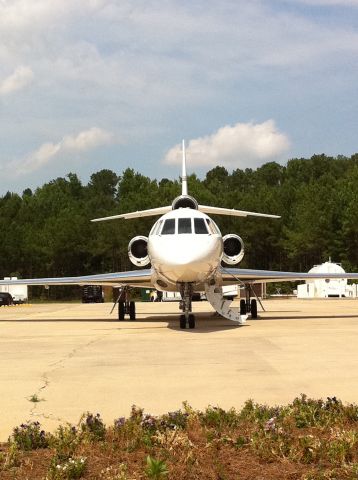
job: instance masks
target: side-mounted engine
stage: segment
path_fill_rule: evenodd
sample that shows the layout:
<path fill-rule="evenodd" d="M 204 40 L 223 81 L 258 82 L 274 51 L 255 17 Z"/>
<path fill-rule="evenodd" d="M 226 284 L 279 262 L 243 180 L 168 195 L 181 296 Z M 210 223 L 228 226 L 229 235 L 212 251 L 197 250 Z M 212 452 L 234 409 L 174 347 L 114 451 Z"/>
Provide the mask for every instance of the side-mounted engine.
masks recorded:
<path fill-rule="evenodd" d="M 147 246 L 148 242 L 148 238 L 144 236 L 136 236 L 129 242 L 128 249 L 128 253 L 130 261 L 136 266 L 141 267 L 146 266 L 150 263 L 150 259 L 149 259 Z"/>
<path fill-rule="evenodd" d="M 239 263 L 243 258 L 245 253 L 244 248 L 244 243 L 240 236 L 233 234 L 228 234 L 223 237 L 223 255 L 222 260 L 226 263 L 230 265 L 234 265 Z"/>

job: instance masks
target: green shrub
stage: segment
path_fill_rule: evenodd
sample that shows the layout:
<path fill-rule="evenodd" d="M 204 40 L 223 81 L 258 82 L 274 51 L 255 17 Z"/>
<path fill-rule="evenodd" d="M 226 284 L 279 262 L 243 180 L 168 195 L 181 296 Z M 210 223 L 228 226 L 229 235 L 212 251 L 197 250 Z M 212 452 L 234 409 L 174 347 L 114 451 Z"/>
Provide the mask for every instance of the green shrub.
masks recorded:
<path fill-rule="evenodd" d="M 56 450 L 56 455 L 59 460 L 66 460 L 74 455 L 75 451 L 77 447 L 80 442 L 80 437 L 76 428 L 68 424 L 69 425 L 63 426 L 59 426 L 55 433 L 50 437 L 49 441 L 49 445 Z"/>
<path fill-rule="evenodd" d="M 145 471 L 148 478 L 155 480 L 159 480 L 163 478 L 167 477 L 168 473 L 167 467 L 164 461 L 162 460 L 157 460 L 151 457 L 152 456 L 147 456 L 146 462 L 147 466 Z"/>
<path fill-rule="evenodd" d="M 105 436 L 106 432 L 106 428 L 101 418 L 99 412 L 95 415 L 89 412 L 85 413 L 80 420 L 80 427 L 83 434 L 88 437 L 92 440 L 103 440 Z"/>
<path fill-rule="evenodd" d="M 40 422 L 27 422 L 29 423 L 22 424 L 18 427 L 14 428 L 13 432 L 11 437 L 13 442 L 22 450 L 32 450 L 42 448 L 47 448 L 49 443 L 49 437 L 41 427 Z"/>

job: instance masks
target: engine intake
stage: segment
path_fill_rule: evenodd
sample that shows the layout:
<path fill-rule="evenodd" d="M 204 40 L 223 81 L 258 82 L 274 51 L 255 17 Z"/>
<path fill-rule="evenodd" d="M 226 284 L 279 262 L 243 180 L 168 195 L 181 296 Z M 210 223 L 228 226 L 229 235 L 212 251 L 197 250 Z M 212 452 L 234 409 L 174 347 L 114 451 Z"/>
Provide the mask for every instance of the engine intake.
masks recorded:
<path fill-rule="evenodd" d="M 234 265 L 239 263 L 243 258 L 245 253 L 244 248 L 244 243 L 240 236 L 233 234 L 228 234 L 223 237 L 223 251 L 224 251 L 222 260 L 226 263 L 230 265 Z"/>
<path fill-rule="evenodd" d="M 173 210 L 181 208 L 188 208 L 197 210 L 198 208 L 198 204 L 196 200 L 192 197 L 188 195 L 182 195 L 176 198 L 175 198 L 172 204 L 172 208 Z"/>
<path fill-rule="evenodd" d="M 150 262 L 148 254 L 147 244 L 148 242 L 148 238 L 144 236 L 136 236 L 129 242 L 128 249 L 128 253 L 130 261 L 135 265 L 139 267 L 147 266 Z"/>

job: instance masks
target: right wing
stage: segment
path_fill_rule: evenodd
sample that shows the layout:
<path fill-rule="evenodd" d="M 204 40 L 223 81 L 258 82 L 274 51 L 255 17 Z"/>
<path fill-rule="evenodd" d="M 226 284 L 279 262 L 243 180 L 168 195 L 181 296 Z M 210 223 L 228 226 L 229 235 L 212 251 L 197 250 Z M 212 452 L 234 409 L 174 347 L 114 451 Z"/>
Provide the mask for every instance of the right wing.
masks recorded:
<path fill-rule="evenodd" d="M 40 278 L 34 279 L 8 280 L 1 280 L 0 285 L 29 285 L 27 286 L 42 285 L 46 286 L 55 285 L 97 285 L 117 287 L 126 285 L 126 286 L 150 288 L 155 288 L 151 281 L 152 273 L 152 269 L 144 269 L 142 270 L 135 270 L 131 271 L 101 274 L 83 276 L 67 277 Z"/>

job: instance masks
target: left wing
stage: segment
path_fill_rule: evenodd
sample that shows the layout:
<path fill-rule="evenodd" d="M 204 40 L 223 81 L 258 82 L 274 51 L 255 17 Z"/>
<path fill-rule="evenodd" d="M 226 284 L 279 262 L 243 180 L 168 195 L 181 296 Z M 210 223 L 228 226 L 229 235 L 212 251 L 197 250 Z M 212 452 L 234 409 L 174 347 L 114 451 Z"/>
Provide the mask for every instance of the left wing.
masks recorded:
<path fill-rule="evenodd" d="M 152 271 L 151 269 L 140 270 L 92 275 L 72 277 L 60 277 L 31 279 L 11 280 L 1 280 L 0 285 L 8 284 L 15 285 L 27 285 L 31 286 L 36 285 L 43 285 L 47 286 L 54 285 L 92 285 L 113 286 L 113 287 L 126 285 L 128 286 L 149 288 L 154 286 L 151 281 Z"/>
<path fill-rule="evenodd" d="M 205 213 L 209 214 L 218 215 L 235 216 L 242 217 L 252 216 L 268 218 L 273 218 L 277 219 L 282 217 L 277 215 L 267 214 L 255 212 L 246 211 L 233 209 L 217 207 L 198 205 L 198 210 Z"/>
<path fill-rule="evenodd" d="M 252 284 L 257 283 L 269 283 L 276 282 L 297 281 L 321 279 L 351 279 L 358 280 L 358 273 L 309 273 L 287 272 L 264 270 L 229 268 L 221 267 L 222 280 L 224 285 L 228 285 L 238 283 L 248 283 Z"/>

